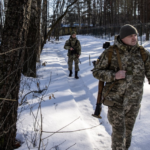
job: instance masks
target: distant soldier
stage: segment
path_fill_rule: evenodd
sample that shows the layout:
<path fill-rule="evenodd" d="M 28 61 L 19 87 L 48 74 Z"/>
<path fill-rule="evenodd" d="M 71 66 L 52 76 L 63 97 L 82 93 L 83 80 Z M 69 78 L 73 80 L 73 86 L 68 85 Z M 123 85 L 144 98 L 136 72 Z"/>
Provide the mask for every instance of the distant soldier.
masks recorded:
<path fill-rule="evenodd" d="M 107 48 L 102 54 L 99 61 L 93 70 L 93 76 L 101 81 L 106 82 L 102 94 L 104 98 L 103 103 L 108 106 L 108 114 L 107 116 L 109 121 L 112 126 L 112 150 L 128 150 L 131 144 L 132 132 L 136 119 L 138 113 L 140 108 L 140 104 L 142 99 L 143 89 L 143 84 L 145 76 L 146 76 L 150 85 L 150 53 L 141 46 L 140 47 L 138 43 L 137 36 L 138 32 L 137 32 L 136 28 L 128 24 L 121 27 L 119 35 L 115 37 L 114 45 Z M 109 61 L 110 55 L 110 50 L 113 50 L 111 57 L 111 62 Z"/>
<path fill-rule="evenodd" d="M 68 55 L 67 53 L 68 59 L 68 70 L 70 71 L 69 76 L 70 78 L 72 75 L 72 69 L 73 59 L 75 63 L 75 77 L 76 79 L 80 78 L 78 77 L 79 65 L 78 67 L 79 59 L 79 58 L 81 54 L 81 46 L 79 41 L 76 37 L 76 32 L 74 31 L 72 31 L 70 38 L 67 40 L 64 46 L 64 49 L 68 50 Z"/>

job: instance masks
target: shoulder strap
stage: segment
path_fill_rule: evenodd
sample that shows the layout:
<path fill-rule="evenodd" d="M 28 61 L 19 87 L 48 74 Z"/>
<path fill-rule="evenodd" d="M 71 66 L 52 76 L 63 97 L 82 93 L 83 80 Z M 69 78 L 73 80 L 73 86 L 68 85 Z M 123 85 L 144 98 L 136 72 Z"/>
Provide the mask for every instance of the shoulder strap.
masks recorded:
<path fill-rule="evenodd" d="M 147 58 L 146 50 L 145 50 L 143 46 L 139 46 L 141 56 L 143 60 L 143 62 L 145 62 Z"/>
<path fill-rule="evenodd" d="M 122 69 L 123 71 L 122 66 L 121 60 L 119 52 L 117 45 L 115 49 L 116 50 L 118 63 L 119 64 L 119 68 L 121 71 Z"/>
<path fill-rule="evenodd" d="M 112 56 L 113 50 L 115 49 L 116 50 L 118 62 L 120 70 L 122 70 L 122 65 L 120 57 L 119 51 L 117 46 L 114 45 L 109 47 L 111 48 L 108 50 L 108 63 L 110 67 Z M 145 62 L 148 56 L 147 57 L 146 51 L 143 46 L 139 46 L 141 56 L 143 60 L 143 62 Z"/>
<path fill-rule="evenodd" d="M 115 45 L 112 46 L 111 45 L 108 51 L 108 65 L 109 67 L 111 63 L 112 55 L 113 51 L 116 50 L 118 63 L 119 65 L 120 70 L 122 70 L 122 65 L 119 52 L 118 47 Z"/>
<path fill-rule="evenodd" d="M 112 45 L 108 51 L 108 63 L 110 67 L 112 56 L 112 54 L 113 50 L 116 50 L 118 62 L 120 70 L 122 70 L 122 66 L 120 56 L 118 49 L 119 48 L 115 45 L 113 45 L 113 47 Z M 113 82 L 110 86 L 109 88 L 103 97 L 103 101 L 104 100 L 106 96 L 107 96 L 109 92 L 115 84 L 115 82 Z"/>
<path fill-rule="evenodd" d="M 114 45 L 112 46 L 110 46 L 107 54 L 108 60 L 108 67 L 109 67 L 111 63 L 112 55 L 114 49 Z"/>

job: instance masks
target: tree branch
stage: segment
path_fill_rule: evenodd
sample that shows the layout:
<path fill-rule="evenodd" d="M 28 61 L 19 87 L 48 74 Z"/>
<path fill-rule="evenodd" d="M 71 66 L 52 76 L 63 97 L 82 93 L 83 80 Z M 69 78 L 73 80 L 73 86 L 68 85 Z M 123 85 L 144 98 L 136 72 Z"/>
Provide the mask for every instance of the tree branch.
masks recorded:
<path fill-rule="evenodd" d="M 48 35 L 49 37 L 51 33 L 54 28 L 59 22 L 67 13 L 70 7 L 78 1 L 79 0 L 74 0 L 74 2 L 67 6 L 67 7 L 64 13 L 59 17 L 58 17 L 57 21 L 53 24 L 51 28 L 47 34 L 45 40 L 44 38 L 44 43 L 46 43 L 47 38 L 48 40 Z"/>

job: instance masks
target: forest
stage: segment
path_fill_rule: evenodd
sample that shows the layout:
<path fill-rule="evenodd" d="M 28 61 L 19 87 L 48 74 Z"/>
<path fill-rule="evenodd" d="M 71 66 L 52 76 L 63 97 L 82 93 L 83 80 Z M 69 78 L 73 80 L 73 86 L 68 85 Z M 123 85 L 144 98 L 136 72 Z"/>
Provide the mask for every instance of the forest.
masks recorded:
<path fill-rule="evenodd" d="M 78 34 L 83 35 L 89 34 L 103 37 L 109 36 L 113 36 L 119 32 L 121 26 L 125 24 L 131 24 L 137 28 L 139 36 L 146 35 L 146 40 L 149 40 L 150 20 L 150 0 L 14 0 L 0 0 L 0 74 L 0 144 L 0 149 L 11 150 L 16 146 L 16 133 L 17 129 L 16 125 L 18 116 L 18 106 L 22 104 L 18 103 L 21 78 L 22 74 L 27 77 L 37 78 L 36 72 L 37 68 L 37 63 L 40 63 L 40 55 L 45 44 L 52 39 L 59 40 L 60 36 L 65 34 L 64 29 L 65 31 L 65 25 L 76 30 Z M 39 87 L 38 92 L 43 92 Z M 39 148 L 40 150 L 40 143 Z"/>

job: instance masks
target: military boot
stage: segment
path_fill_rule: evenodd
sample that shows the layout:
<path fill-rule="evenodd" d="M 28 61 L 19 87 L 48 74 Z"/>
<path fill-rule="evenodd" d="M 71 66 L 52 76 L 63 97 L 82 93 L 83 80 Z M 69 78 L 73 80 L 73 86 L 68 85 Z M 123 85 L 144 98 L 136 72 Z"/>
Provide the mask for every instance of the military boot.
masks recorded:
<path fill-rule="evenodd" d="M 78 75 L 78 71 L 75 71 L 75 78 L 78 79 L 79 79 Z"/>
<path fill-rule="evenodd" d="M 72 70 L 70 70 L 69 78 L 70 77 L 72 76 Z"/>

